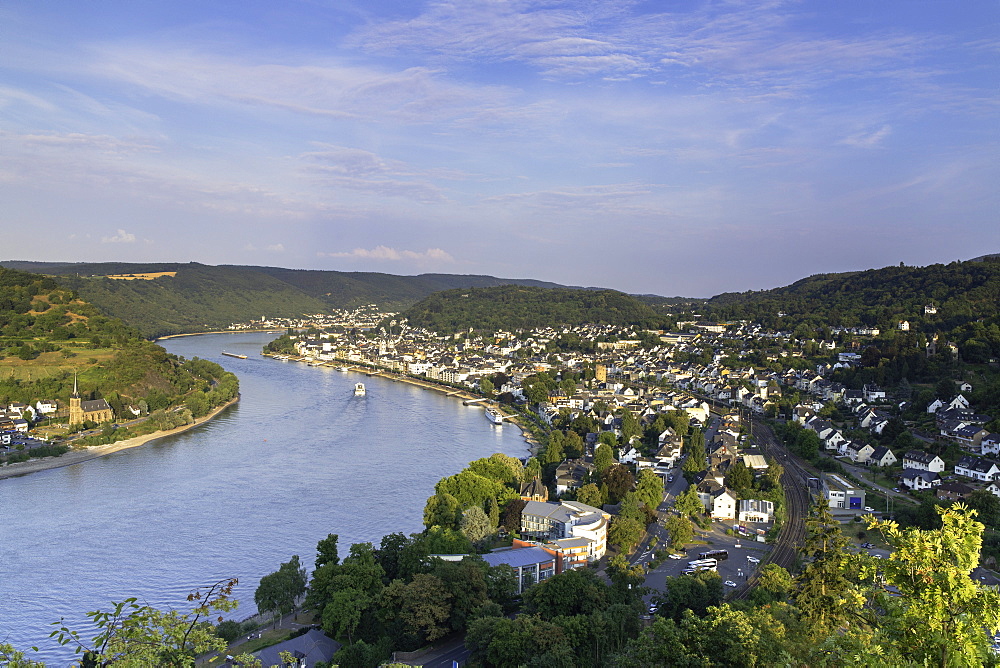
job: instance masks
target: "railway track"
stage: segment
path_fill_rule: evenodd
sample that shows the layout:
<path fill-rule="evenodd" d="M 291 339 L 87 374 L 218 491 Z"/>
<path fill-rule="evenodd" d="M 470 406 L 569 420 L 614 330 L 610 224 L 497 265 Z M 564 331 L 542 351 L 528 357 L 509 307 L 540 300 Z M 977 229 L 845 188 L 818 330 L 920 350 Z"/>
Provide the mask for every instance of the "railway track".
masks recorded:
<path fill-rule="evenodd" d="M 810 498 L 807 486 L 809 479 L 817 476 L 802 465 L 778 440 L 771 429 L 765 422 L 755 420 L 751 415 L 751 430 L 762 450 L 785 468 L 780 481 L 785 490 L 786 519 L 780 530 L 772 550 L 761 562 L 753 574 L 730 595 L 729 600 L 746 599 L 758 582 L 760 569 L 768 563 L 774 563 L 791 571 L 796 563 L 798 550 L 804 544 L 806 532 L 805 519 L 809 508 Z"/>

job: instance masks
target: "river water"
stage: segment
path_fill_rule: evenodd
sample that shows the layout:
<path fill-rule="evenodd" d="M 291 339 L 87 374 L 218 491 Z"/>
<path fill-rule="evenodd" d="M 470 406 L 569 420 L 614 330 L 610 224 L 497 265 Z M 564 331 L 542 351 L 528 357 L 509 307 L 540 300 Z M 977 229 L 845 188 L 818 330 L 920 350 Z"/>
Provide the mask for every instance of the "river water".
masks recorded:
<path fill-rule="evenodd" d="M 48 638 L 53 622 L 65 617 L 72 627 L 86 631 L 85 613 L 132 596 L 157 607 L 187 610 L 186 595 L 195 588 L 228 577 L 239 577 L 237 619 L 254 614 L 253 594 L 260 579 L 295 554 L 311 568 L 318 540 L 337 532 L 342 556 L 353 542 L 379 542 L 384 533 L 421 531 L 423 505 L 439 478 L 458 472 L 469 461 L 498 452 L 521 457 L 528 453 L 520 431 L 511 424 L 498 429 L 488 423 L 481 407 L 468 407 L 437 392 L 386 379 L 260 357 L 259 352 L 273 334 L 243 333 L 176 338 L 161 342 L 171 353 L 216 361 L 240 377 L 242 400 L 209 422 L 184 433 L 84 463 L 0 481 L 0 640 L 23 650 L 36 645 L 48 665 L 67 665 L 73 656 Z M 367 386 L 367 397 L 353 397 L 353 385 L 361 380 Z M 245 361 L 222 356 L 222 351 L 249 355 Z"/>

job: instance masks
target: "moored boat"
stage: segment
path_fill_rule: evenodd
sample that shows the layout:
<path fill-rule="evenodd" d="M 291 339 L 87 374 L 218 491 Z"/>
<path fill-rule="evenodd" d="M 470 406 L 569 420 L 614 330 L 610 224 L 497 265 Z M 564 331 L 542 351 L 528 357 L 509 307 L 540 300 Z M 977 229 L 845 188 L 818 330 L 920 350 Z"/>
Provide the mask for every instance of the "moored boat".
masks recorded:
<path fill-rule="evenodd" d="M 504 419 L 504 415 L 498 411 L 492 408 L 488 407 L 485 410 L 487 419 L 494 425 L 502 425 Z"/>

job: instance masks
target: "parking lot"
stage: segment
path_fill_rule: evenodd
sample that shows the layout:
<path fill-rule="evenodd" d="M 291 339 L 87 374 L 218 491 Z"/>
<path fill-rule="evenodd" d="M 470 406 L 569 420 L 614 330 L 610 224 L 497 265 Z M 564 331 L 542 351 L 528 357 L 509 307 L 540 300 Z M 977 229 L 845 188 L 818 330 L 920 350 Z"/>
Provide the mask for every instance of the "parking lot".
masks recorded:
<path fill-rule="evenodd" d="M 771 546 L 748 537 L 727 536 L 725 530 L 732 527 L 731 523 L 716 522 L 710 531 L 699 531 L 698 539 L 705 543 L 687 545 L 687 552 L 679 559 L 666 559 L 663 563 L 647 574 L 645 584 L 653 590 L 646 598 L 647 603 L 655 596 L 664 593 L 666 578 L 681 575 L 684 570 L 689 569 L 688 562 L 697 559 L 700 552 L 723 549 L 728 551 L 729 558 L 718 562 L 717 571 L 722 580 L 740 584 L 760 566 L 750 561 L 748 556 L 761 562 L 771 550 Z"/>

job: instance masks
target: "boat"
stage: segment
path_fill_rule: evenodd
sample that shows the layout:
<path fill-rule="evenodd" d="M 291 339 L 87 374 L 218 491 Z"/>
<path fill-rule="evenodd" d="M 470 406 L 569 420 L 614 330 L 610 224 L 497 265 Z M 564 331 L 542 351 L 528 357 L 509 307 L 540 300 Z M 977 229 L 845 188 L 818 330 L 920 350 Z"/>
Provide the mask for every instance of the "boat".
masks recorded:
<path fill-rule="evenodd" d="M 338 371 L 343 372 L 348 372 L 349 370 L 350 369 L 346 366 L 340 366 L 339 368 L 338 366 Z"/>
<path fill-rule="evenodd" d="M 221 354 L 225 356 L 241 359 L 247 359 L 247 355 L 246 355 L 231 353 L 224 351 Z"/>
<path fill-rule="evenodd" d="M 485 410 L 487 419 L 494 425 L 502 425 L 505 416 L 497 410 L 489 407 L 488 406 Z"/>
<path fill-rule="evenodd" d="M 366 396 L 366 389 L 364 384 L 359 382 L 355 385 L 354 394 L 356 396 Z"/>

